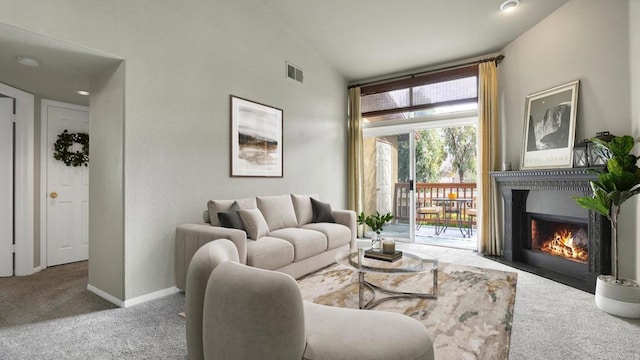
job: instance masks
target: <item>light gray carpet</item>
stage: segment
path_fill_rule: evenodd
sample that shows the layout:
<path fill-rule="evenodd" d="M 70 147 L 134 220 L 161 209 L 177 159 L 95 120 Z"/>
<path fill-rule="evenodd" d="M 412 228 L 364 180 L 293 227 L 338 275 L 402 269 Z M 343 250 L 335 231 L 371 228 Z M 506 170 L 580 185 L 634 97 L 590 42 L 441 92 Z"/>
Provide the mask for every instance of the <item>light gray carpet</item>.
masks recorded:
<path fill-rule="evenodd" d="M 186 343 L 184 325 L 184 319 L 177 314 L 184 308 L 184 295 L 177 293 L 166 297 L 124 309 L 107 310 L 30 324 L 0 328 L 0 360 L 34 359 L 187 359 Z"/>
<path fill-rule="evenodd" d="M 441 261 L 446 262 L 518 272 L 518 280 L 509 359 L 619 359 L 623 360 L 640 359 L 640 321 L 617 318 L 603 313 L 594 306 L 593 295 L 540 277 L 505 266 L 477 255 L 470 251 L 428 246 L 429 251 Z M 126 309 L 113 309 L 49 320 L 25 325 L 5 326 L 0 329 L 0 359 L 186 359 L 184 320 L 176 314 L 183 310 L 184 298 L 183 294 L 175 294 Z M 0 311 L 5 311 L 7 304 L 0 302 Z M 412 244 L 408 246 L 427 246 Z"/>

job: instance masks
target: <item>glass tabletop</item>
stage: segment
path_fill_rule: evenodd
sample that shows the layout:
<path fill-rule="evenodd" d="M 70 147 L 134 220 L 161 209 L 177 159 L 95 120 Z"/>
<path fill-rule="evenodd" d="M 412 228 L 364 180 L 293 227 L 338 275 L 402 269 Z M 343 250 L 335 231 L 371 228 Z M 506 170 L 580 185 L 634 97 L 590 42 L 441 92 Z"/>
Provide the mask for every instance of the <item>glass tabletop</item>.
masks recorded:
<path fill-rule="evenodd" d="M 404 250 L 402 252 L 402 257 L 398 260 L 392 262 L 364 257 L 364 249 L 358 249 L 360 252 L 353 252 L 343 251 L 338 253 L 336 257 L 336 262 L 341 265 L 363 272 L 380 273 L 414 273 L 431 271 L 433 269 L 437 269 L 438 265 L 437 259 L 428 256 L 424 254 L 420 254 Z"/>

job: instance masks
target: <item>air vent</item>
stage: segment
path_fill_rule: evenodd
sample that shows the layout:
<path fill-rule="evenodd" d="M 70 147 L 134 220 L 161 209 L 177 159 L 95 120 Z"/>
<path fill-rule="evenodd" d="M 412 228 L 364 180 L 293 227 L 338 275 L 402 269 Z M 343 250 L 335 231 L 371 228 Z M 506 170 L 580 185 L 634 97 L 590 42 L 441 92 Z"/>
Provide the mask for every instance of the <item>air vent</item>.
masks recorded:
<path fill-rule="evenodd" d="M 303 83 L 303 69 L 302 69 L 295 65 L 288 62 L 286 62 L 286 77 L 289 79 L 294 80 L 300 83 Z"/>

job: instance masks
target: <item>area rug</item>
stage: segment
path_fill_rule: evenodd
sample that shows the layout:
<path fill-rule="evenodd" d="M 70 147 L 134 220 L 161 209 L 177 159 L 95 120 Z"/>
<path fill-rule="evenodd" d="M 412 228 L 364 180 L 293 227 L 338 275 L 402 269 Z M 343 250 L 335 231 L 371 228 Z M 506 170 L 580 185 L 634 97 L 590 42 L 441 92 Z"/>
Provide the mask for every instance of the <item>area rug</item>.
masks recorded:
<path fill-rule="evenodd" d="M 438 299 L 395 299 L 383 302 L 369 311 L 386 311 L 404 314 L 420 321 L 427 329 L 434 343 L 435 359 L 508 359 L 517 277 L 516 273 L 445 263 L 440 263 L 438 272 Z M 339 265 L 332 265 L 298 281 L 304 299 L 315 303 L 346 308 L 358 308 L 358 296 L 357 275 L 355 271 Z M 365 280 L 388 289 L 421 292 L 431 291 L 433 285 L 431 273 L 407 275 L 365 274 Z M 384 294 L 377 293 L 376 298 L 384 297 Z"/>

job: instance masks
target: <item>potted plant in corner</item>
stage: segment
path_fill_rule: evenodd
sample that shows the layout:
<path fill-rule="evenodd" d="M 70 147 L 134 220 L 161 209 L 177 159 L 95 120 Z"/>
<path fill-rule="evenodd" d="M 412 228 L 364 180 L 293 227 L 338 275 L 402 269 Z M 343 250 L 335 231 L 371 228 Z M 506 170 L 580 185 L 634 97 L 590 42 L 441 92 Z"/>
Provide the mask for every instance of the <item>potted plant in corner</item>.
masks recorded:
<path fill-rule="evenodd" d="M 618 245 L 619 216 L 622 204 L 634 196 L 640 194 L 640 168 L 636 165 L 640 157 L 631 154 L 636 142 L 631 136 L 615 136 L 609 143 L 596 138 L 592 139 L 599 155 L 607 161 L 606 169 L 593 169 L 598 175 L 598 181 L 590 181 L 593 192 L 592 196 L 576 197 L 577 203 L 582 207 L 596 212 L 608 218 L 611 223 L 613 267 L 612 275 L 600 275 L 596 283 L 595 300 L 597 307 L 606 312 L 615 315 L 630 318 L 640 318 L 640 284 L 632 280 L 619 278 L 618 255 Z"/>
<path fill-rule="evenodd" d="M 377 249 L 381 248 L 381 240 L 380 233 L 382 232 L 384 225 L 391 221 L 394 217 L 393 213 L 388 212 L 385 214 L 380 214 L 377 210 L 376 213 L 372 215 L 366 216 L 365 220 L 365 224 L 370 227 L 372 231 L 376 232 L 376 236 L 372 239 L 372 248 Z"/>

